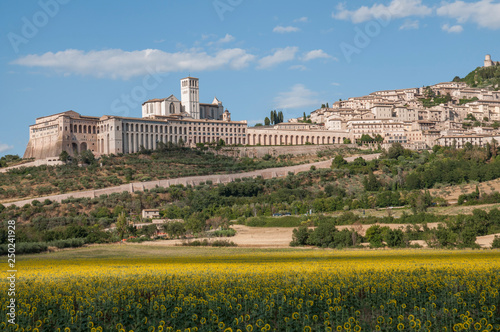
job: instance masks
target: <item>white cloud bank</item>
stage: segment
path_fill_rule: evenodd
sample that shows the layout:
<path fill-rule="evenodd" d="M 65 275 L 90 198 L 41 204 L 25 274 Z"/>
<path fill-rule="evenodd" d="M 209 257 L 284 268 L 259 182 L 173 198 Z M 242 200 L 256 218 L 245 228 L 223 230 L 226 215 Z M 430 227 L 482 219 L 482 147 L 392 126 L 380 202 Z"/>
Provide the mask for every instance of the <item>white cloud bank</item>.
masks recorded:
<path fill-rule="evenodd" d="M 288 47 L 284 48 L 275 50 L 274 54 L 264 57 L 259 60 L 259 64 L 258 69 L 264 69 L 269 68 L 278 64 L 289 61 L 294 60 L 295 56 L 298 51 L 298 47 Z"/>
<path fill-rule="evenodd" d="M 356 24 L 379 18 L 388 21 L 396 19 L 419 16 L 423 17 L 435 14 L 442 17 L 456 19 L 459 24 L 469 23 L 468 22 L 476 24 L 480 27 L 495 30 L 500 28 L 500 2 L 492 0 L 483 0 L 467 2 L 460 0 L 456 0 L 452 2 L 443 2 L 436 6 L 430 7 L 422 3 L 422 0 L 392 0 L 388 5 L 376 3 L 370 7 L 366 6 L 362 6 L 357 9 L 351 10 L 346 9 L 345 4 L 339 4 L 336 11 L 331 14 L 333 18 L 341 20 L 349 20 Z M 418 21 L 410 21 L 405 22 L 400 28 L 401 30 L 418 28 Z M 454 25 L 454 32 L 458 32 L 463 30 L 462 25 Z"/>
<path fill-rule="evenodd" d="M 290 26 L 276 26 L 273 30 L 273 32 L 278 33 L 287 33 L 296 32 L 300 31 L 300 29 L 296 27 Z"/>
<path fill-rule="evenodd" d="M 335 60 L 339 60 L 335 58 L 327 54 L 327 53 L 320 49 L 316 50 L 313 50 L 306 53 L 303 58 L 303 61 L 308 61 L 316 59 L 329 59 L 331 58 Z"/>
<path fill-rule="evenodd" d="M 231 42 L 235 40 L 235 37 L 229 34 L 226 34 L 225 37 L 222 38 L 218 40 L 218 43 L 223 44 L 223 43 L 227 43 Z"/>
<path fill-rule="evenodd" d="M 48 68 L 65 75 L 75 74 L 85 76 L 92 76 L 100 78 L 125 79 L 148 74 L 153 67 L 157 73 L 188 71 L 202 71 L 222 69 L 240 70 L 246 67 L 255 60 L 255 56 L 239 48 L 221 50 L 212 55 L 196 50 L 170 53 L 155 49 L 151 49 L 132 51 L 126 51 L 119 49 L 86 52 L 81 50 L 70 49 L 54 53 L 50 52 L 40 55 L 28 55 L 11 62 L 15 64 L 28 67 Z"/>
<path fill-rule="evenodd" d="M 297 19 L 296 19 L 292 22 L 299 23 L 307 23 L 308 21 L 308 17 L 302 17 Z"/>
<path fill-rule="evenodd" d="M 405 20 L 405 22 L 401 25 L 399 29 L 402 30 L 406 30 L 419 29 L 419 21 L 417 20 L 413 20 L 407 19 L 409 20 Z"/>
<path fill-rule="evenodd" d="M 392 0 L 389 5 L 379 4 L 375 4 L 370 7 L 364 6 L 352 11 L 346 9 L 343 4 L 339 4 L 337 8 L 337 12 L 332 13 L 332 18 L 343 20 L 350 20 L 354 23 L 360 23 L 374 19 L 381 18 L 385 20 L 415 16 L 426 16 L 432 14 L 432 9 L 423 4 L 422 5 L 422 0 Z"/>
<path fill-rule="evenodd" d="M 292 87 L 290 91 L 280 92 L 274 100 L 277 109 L 292 109 L 308 107 L 316 105 L 317 107 L 320 103 L 315 97 L 317 93 L 308 89 L 302 84 L 297 84 Z"/>
<path fill-rule="evenodd" d="M 442 26 L 442 30 L 447 32 L 450 33 L 461 33 L 463 31 L 463 27 L 461 25 L 457 25 L 451 26 L 449 24 L 445 24 Z"/>
<path fill-rule="evenodd" d="M 10 146 L 4 143 L 0 143 L 0 153 L 2 153 L 6 151 L 10 150 L 14 147 L 12 146 Z"/>
<path fill-rule="evenodd" d="M 452 3 L 443 3 L 440 8 L 437 9 L 437 15 L 444 16 L 456 19 L 460 23 L 472 22 L 476 23 L 479 27 L 493 29 L 500 29 L 500 3 L 495 3 L 491 0 L 483 0 L 476 2 L 472 2 L 456 1 Z"/>

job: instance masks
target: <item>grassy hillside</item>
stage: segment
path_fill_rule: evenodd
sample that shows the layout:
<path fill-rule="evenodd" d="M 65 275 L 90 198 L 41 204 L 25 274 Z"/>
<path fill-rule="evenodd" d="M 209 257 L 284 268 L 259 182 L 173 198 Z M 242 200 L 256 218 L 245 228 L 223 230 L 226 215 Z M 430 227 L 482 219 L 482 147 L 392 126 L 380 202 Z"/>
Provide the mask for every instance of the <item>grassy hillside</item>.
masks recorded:
<path fill-rule="evenodd" d="M 98 161 L 93 160 L 88 166 L 81 167 L 75 164 L 71 164 L 60 166 L 49 166 L 27 167 L 10 170 L 6 173 L 0 173 L 0 201 L 19 198 L 43 196 L 77 191 L 103 188 L 127 183 L 221 173 L 233 173 L 273 167 L 287 166 L 298 163 L 298 159 L 290 155 L 284 155 L 274 158 L 270 156 L 260 159 L 243 158 L 239 159 L 193 149 L 174 146 L 166 146 L 162 149 L 152 151 L 146 150 L 140 153 L 114 156 L 104 156 Z"/>
<path fill-rule="evenodd" d="M 487 88 L 491 88 L 495 90 L 499 90 L 500 86 L 500 65 L 489 67 L 479 67 L 474 70 L 462 79 L 460 81 L 467 83 L 470 87 Z"/>

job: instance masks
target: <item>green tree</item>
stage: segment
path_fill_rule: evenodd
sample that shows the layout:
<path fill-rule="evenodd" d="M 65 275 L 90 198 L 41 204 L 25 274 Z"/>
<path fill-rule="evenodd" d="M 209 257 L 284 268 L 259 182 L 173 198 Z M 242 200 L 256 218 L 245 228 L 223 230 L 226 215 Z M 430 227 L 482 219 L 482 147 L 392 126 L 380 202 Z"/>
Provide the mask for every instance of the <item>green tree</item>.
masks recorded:
<path fill-rule="evenodd" d="M 403 156 L 405 151 L 404 147 L 399 143 L 393 143 L 389 149 L 387 153 L 387 157 L 390 159 L 396 159 L 400 156 Z"/>
<path fill-rule="evenodd" d="M 382 227 L 378 225 L 374 225 L 367 229 L 365 236 L 366 240 L 369 242 L 371 247 L 377 248 L 382 246 L 383 237 L 383 233 L 386 227 Z"/>
<path fill-rule="evenodd" d="M 198 233 L 204 231 L 206 227 L 206 218 L 204 214 L 200 213 L 194 213 L 188 218 L 187 219 L 185 225 L 186 230 L 190 231 L 193 233 Z"/>
<path fill-rule="evenodd" d="M 60 153 L 59 157 L 60 161 L 67 163 L 65 162 L 67 162 L 69 158 L 69 153 L 64 150 Z"/>
<path fill-rule="evenodd" d="M 186 230 L 183 222 L 170 222 L 163 225 L 164 231 L 168 234 L 170 238 L 176 238 L 181 236 L 185 234 Z"/>
<path fill-rule="evenodd" d="M 347 164 L 347 162 L 343 157 L 342 155 L 338 155 L 333 159 L 331 168 L 340 168 L 345 165 Z"/>
<path fill-rule="evenodd" d="M 79 156 L 79 161 L 84 164 L 93 164 L 95 161 L 95 157 L 91 150 L 84 150 L 86 151 L 82 151 Z"/>
<path fill-rule="evenodd" d="M 381 185 L 374 174 L 370 171 L 368 175 L 368 177 L 364 177 L 363 181 L 363 185 L 364 185 L 366 191 L 378 191 L 381 186 Z"/>
<path fill-rule="evenodd" d="M 302 226 L 293 230 L 292 241 L 290 244 L 292 246 L 299 246 L 306 245 L 308 242 L 309 236 L 311 233 L 308 228 L 307 226 Z"/>
<path fill-rule="evenodd" d="M 374 141 L 374 140 L 371 136 L 367 134 L 363 134 L 360 139 L 360 142 L 363 143 L 370 143 Z"/>
<path fill-rule="evenodd" d="M 267 126 L 269 126 L 271 122 L 269 118 L 267 117 L 265 117 L 264 121 L 264 125 Z"/>
<path fill-rule="evenodd" d="M 127 218 L 124 212 L 122 212 L 118 217 L 116 223 L 116 228 L 118 232 L 120 239 L 123 239 L 128 225 L 127 220 Z"/>

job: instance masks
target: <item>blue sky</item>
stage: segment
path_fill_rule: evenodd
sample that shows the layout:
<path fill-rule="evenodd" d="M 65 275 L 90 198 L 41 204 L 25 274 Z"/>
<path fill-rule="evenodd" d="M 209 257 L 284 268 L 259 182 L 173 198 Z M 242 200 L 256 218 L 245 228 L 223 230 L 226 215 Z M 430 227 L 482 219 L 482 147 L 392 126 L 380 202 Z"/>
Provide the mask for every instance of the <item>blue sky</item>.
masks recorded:
<path fill-rule="evenodd" d="M 479 1 L 369 0 L 343 2 L 328 0 L 305 1 L 263 0 L 155 0 L 145 1 L 49 0 L 31 1 L 5 0 L 0 2 L 0 55 L 1 85 L 0 94 L 3 120 L 0 124 L 0 154 L 23 154 L 28 140 L 28 127 L 39 117 L 70 110 L 86 115 L 114 115 L 140 117 L 142 102 L 152 98 L 163 98 L 173 94 L 180 98 L 179 79 L 189 75 L 200 78 L 200 102 L 211 102 L 216 95 L 231 112 L 233 120 L 248 120 L 251 125 L 262 121 L 272 109 L 282 110 L 286 119 L 309 113 L 324 103 L 366 94 L 379 90 L 422 86 L 450 80 L 456 75 L 463 76 L 482 63 L 487 52 L 495 60 L 500 60 L 500 1 L 486 0 Z"/>

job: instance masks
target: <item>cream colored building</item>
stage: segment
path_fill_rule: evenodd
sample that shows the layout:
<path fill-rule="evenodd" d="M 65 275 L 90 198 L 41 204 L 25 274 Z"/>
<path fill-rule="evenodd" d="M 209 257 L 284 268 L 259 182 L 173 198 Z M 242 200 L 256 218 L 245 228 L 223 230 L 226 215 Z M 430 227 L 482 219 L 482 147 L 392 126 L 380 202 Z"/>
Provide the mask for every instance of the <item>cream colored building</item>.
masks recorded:
<path fill-rule="evenodd" d="M 72 157 L 84 151 L 89 150 L 97 156 L 109 154 L 134 153 L 143 149 L 157 149 L 160 143 L 171 142 L 177 144 L 181 143 L 194 146 L 198 143 L 209 143 L 221 140 L 230 145 L 248 144 L 247 135 L 247 121 L 231 121 L 230 112 L 222 110 L 222 103 L 215 98 L 212 104 L 202 104 L 196 103 L 198 83 L 197 79 L 189 77 L 181 80 L 182 92 L 186 91 L 193 97 L 185 99 L 181 102 L 173 95 L 167 98 L 151 100 L 142 104 L 142 118 L 111 116 L 93 117 L 85 116 L 73 111 L 64 112 L 36 119 L 36 123 L 30 126 L 30 139 L 23 158 L 45 159 L 52 157 L 58 157 L 62 151 L 66 151 Z M 193 118 L 191 114 L 197 117 Z"/>
<path fill-rule="evenodd" d="M 188 116 L 194 119 L 202 119 L 221 120 L 224 110 L 222 103 L 215 96 L 211 104 L 199 102 L 199 78 L 187 77 L 182 79 L 181 80 L 181 101 L 172 95 L 167 98 L 159 99 L 152 99 L 147 101 L 142 104 L 142 117 L 145 118 L 155 116 L 183 115 Z"/>

